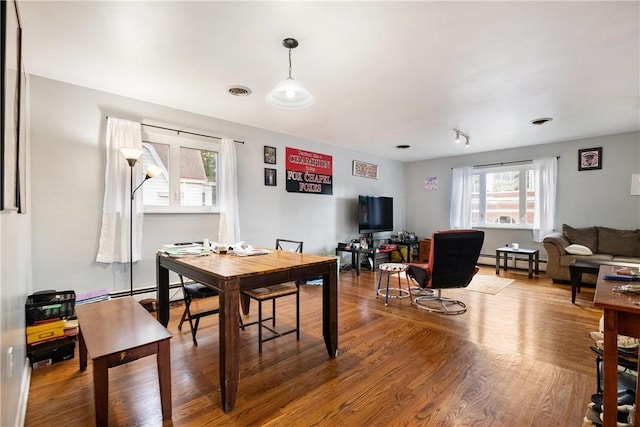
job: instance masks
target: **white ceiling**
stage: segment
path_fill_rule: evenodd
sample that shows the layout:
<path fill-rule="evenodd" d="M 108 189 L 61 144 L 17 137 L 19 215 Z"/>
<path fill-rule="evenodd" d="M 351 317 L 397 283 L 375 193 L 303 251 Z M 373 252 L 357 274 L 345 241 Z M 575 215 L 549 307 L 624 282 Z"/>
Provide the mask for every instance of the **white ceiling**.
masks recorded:
<path fill-rule="evenodd" d="M 636 1 L 510 2 L 292 2 L 130 2 L 20 1 L 19 6 L 24 34 L 24 62 L 29 73 L 155 103 L 403 161 L 418 160 L 640 130 L 640 3 Z M 287 74 L 288 56 L 280 41 L 287 37 L 297 38 L 301 45 L 292 51 L 293 76 L 315 95 L 316 103 L 303 111 L 280 110 L 266 104 L 265 95 Z M 226 92 L 230 85 L 245 85 L 254 91 L 249 97 L 233 97 Z M 471 147 L 453 143 L 455 127 L 471 136 Z M 532 126 L 530 120 L 548 116 L 555 120 L 543 126 Z M 394 148 L 399 144 L 412 145 L 407 151 Z"/>

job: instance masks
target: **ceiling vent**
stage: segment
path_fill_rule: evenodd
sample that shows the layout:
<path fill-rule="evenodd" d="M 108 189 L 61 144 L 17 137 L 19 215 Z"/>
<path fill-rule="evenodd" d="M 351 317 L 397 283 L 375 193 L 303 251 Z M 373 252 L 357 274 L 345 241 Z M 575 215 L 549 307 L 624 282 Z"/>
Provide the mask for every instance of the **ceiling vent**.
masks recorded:
<path fill-rule="evenodd" d="M 237 85 L 236 86 L 232 86 L 228 88 L 228 92 L 232 95 L 241 97 L 250 95 L 253 92 L 248 88 L 243 86 Z"/>

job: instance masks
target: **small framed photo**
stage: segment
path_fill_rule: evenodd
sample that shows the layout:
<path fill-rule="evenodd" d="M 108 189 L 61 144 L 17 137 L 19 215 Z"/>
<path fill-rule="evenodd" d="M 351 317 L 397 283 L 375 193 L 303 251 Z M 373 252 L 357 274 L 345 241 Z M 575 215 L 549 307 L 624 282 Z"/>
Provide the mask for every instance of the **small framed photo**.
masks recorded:
<path fill-rule="evenodd" d="M 580 149 L 578 152 L 578 171 L 593 170 L 602 169 L 602 147 L 598 147 L 596 148 Z"/>
<path fill-rule="evenodd" d="M 268 146 L 264 146 L 264 163 L 269 164 L 276 164 L 276 148 L 274 147 Z"/>
<path fill-rule="evenodd" d="M 264 171 L 264 185 L 267 186 L 277 186 L 277 170 L 272 168 L 265 168 Z"/>
<path fill-rule="evenodd" d="M 379 169 L 378 165 L 376 165 L 357 160 L 353 160 L 353 167 L 352 172 L 353 176 L 366 177 L 364 178 L 379 179 Z"/>

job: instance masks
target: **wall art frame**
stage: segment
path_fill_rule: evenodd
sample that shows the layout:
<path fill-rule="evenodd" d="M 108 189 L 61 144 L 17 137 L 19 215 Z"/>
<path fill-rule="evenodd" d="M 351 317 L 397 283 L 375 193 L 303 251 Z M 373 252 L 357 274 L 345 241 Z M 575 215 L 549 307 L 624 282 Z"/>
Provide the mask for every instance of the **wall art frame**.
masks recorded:
<path fill-rule="evenodd" d="M 264 163 L 267 164 L 276 164 L 276 147 L 268 146 L 264 146 Z"/>
<path fill-rule="evenodd" d="M 277 170 L 273 168 L 264 168 L 264 185 L 267 186 L 277 186 Z"/>
<path fill-rule="evenodd" d="M 2 169 L 0 176 L 0 210 L 17 209 L 18 213 L 23 213 L 26 179 L 26 163 L 25 146 L 22 140 L 26 134 L 24 127 L 24 103 L 22 95 L 26 80 L 22 60 L 22 33 L 16 1 L 3 1 L 1 5 L 2 29 L 2 42 L 0 50 L 1 73 L 0 82 L 1 91 L 0 98 L 4 110 L 0 117 L 0 162 Z"/>
<path fill-rule="evenodd" d="M 352 175 L 356 176 L 373 179 L 379 179 L 379 166 L 377 165 L 364 162 L 356 160 L 353 161 Z"/>
<path fill-rule="evenodd" d="M 595 170 L 602 169 L 602 163 L 603 159 L 602 154 L 602 147 L 583 149 L 578 150 L 578 171 Z"/>

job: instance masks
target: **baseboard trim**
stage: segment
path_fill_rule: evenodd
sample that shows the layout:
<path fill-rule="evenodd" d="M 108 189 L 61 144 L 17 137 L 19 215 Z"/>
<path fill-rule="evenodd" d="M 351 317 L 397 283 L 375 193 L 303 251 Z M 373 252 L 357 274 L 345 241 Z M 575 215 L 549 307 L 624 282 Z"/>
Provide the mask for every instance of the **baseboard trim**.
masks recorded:
<path fill-rule="evenodd" d="M 20 394 L 18 401 L 18 407 L 16 413 L 15 426 L 24 426 L 26 418 L 26 414 L 30 384 L 31 370 L 31 364 L 28 358 L 25 358 L 25 364 L 22 377 Z"/>

